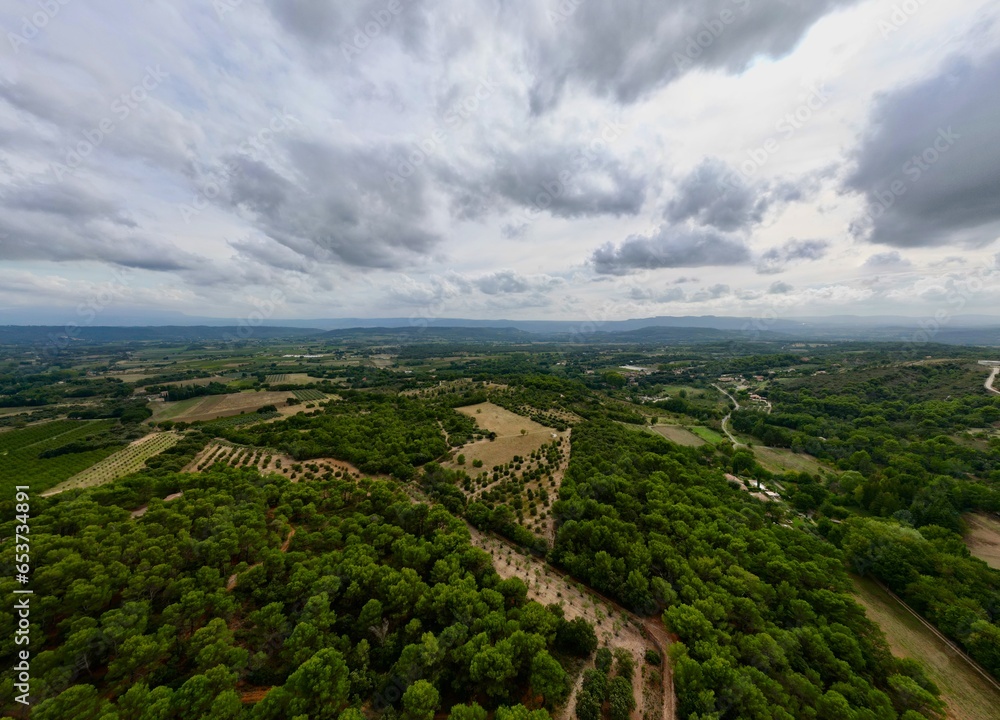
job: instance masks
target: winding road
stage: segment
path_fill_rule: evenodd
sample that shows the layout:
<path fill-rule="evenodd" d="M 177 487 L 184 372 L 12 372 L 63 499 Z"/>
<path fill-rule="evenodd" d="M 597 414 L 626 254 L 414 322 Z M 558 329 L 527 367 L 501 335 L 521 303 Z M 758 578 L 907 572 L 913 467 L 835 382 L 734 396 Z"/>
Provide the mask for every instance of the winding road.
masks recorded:
<path fill-rule="evenodd" d="M 995 381 L 997 377 L 1000 372 L 1000 367 L 994 367 L 990 375 L 986 381 L 984 386 L 986 390 L 994 394 L 1000 395 L 1000 391 L 994 388 Z"/>
<path fill-rule="evenodd" d="M 745 447 L 745 445 L 739 442 L 729 429 L 728 425 L 732 415 L 732 412 L 722 420 L 722 428 L 725 433 L 733 444 L 734 448 Z M 712 385 L 728 398 L 734 405 L 734 411 L 739 411 L 741 407 L 737 400 L 728 392 L 718 385 Z"/>

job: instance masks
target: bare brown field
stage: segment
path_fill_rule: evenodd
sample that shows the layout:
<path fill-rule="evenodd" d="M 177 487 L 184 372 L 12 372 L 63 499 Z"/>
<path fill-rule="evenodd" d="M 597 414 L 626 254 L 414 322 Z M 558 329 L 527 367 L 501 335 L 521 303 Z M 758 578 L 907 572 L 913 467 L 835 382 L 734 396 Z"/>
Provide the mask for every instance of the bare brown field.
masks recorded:
<path fill-rule="evenodd" d="M 1000 519 L 994 516 L 980 513 L 966 515 L 964 519 L 969 529 L 965 537 L 965 541 L 972 555 L 986 562 L 990 567 L 1000 570 Z"/>
<path fill-rule="evenodd" d="M 941 689 L 941 698 L 947 705 L 947 719 L 952 720 L 1000 720 L 1000 692 L 988 681 L 979 675 L 965 659 L 876 583 L 869 579 L 853 577 L 857 601 L 864 607 L 869 618 L 881 627 L 895 655 L 916 660 L 922 664 L 928 676 Z"/>
<path fill-rule="evenodd" d="M 558 437 L 568 437 L 570 432 L 558 433 L 550 428 L 543 431 L 525 435 L 513 435 L 505 437 L 497 437 L 495 441 L 485 440 L 478 441 L 455 450 L 455 454 L 464 454 L 467 460 L 466 467 L 470 467 L 475 460 L 482 460 L 485 469 L 489 469 L 496 465 L 502 465 L 511 461 L 514 456 L 519 456 L 523 457 L 531 454 Z M 458 468 L 457 464 L 453 461 L 447 465 L 453 468 Z"/>
<path fill-rule="evenodd" d="M 459 408 L 456 411 L 474 418 L 478 424 L 486 430 L 494 432 L 500 437 L 512 435 L 519 435 L 523 429 L 529 434 L 545 431 L 554 431 L 525 417 L 520 416 L 492 403 L 486 403 Z"/>
<path fill-rule="evenodd" d="M 289 392 L 246 392 L 204 397 L 177 402 L 154 403 L 150 406 L 154 414 L 150 421 L 172 420 L 178 422 L 206 421 L 240 414 L 244 412 L 253 412 L 266 405 L 282 406 L 286 404 L 287 399 L 294 396 Z"/>
<path fill-rule="evenodd" d="M 658 425 L 652 429 L 658 434 L 671 441 L 679 445 L 686 447 L 699 447 L 705 444 L 704 440 L 681 426 L 663 425 Z"/>

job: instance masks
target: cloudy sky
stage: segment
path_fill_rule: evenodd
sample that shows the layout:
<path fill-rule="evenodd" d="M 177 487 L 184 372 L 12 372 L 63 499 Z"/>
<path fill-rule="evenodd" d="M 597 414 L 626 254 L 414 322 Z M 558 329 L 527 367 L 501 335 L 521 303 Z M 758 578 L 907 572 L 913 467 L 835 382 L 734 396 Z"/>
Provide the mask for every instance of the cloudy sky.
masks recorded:
<path fill-rule="evenodd" d="M 1000 314 L 1000 6 L 991 0 L 370 0 L 9 0 L 0 6 L 0 306 L 7 316 L 43 306 L 73 315 L 133 309 L 218 317 L 460 317 L 536 319 L 622 318 L 667 315 Z"/>

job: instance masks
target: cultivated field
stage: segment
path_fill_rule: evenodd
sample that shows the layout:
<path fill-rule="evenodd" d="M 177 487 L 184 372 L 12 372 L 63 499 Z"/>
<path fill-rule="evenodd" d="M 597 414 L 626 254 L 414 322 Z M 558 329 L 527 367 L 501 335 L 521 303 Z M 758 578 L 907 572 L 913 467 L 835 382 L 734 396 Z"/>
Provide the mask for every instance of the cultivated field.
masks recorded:
<path fill-rule="evenodd" d="M 1000 520 L 995 516 L 984 514 L 972 514 L 964 516 L 965 521 L 969 529 L 965 539 L 967 545 L 972 555 L 984 561 L 993 568 L 1000 570 Z"/>
<path fill-rule="evenodd" d="M 474 418 L 480 427 L 497 435 L 494 441 L 484 440 L 468 445 L 461 449 L 470 463 L 479 458 L 487 468 L 509 462 L 516 455 L 529 455 L 557 437 L 566 435 L 490 403 L 483 404 L 458 408 L 457 411 Z"/>
<path fill-rule="evenodd" d="M 306 373 L 290 373 L 286 374 L 276 374 L 268 375 L 264 380 L 269 384 L 277 384 L 281 385 L 288 384 L 294 384 L 305 385 L 317 382 L 317 378 L 312 377 Z"/>
<path fill-rule="evenodd" d="M 696 435 L 709 444 L 714 445 L 719 445 L 727 442 L 726 438 L 721 434 L 710 428 L 702 426 L 694 426 L 688 428 L 690 432 Z"/>
<path fill-rule="evenodd" d="M 300 461 L 270 449 L 239 446 L 226 442 L 218 441 L 209 445 L 185 468 L 183 472 L 198 472 L 206 470 L 218 463 L 231 467 L 253 468 L 264 474 L 278 474 L 288 478 L 293 482 L 322 478 L 328 474 L 359 478 L 363 477 L 361 472 L 351 464 L 344 461 L 327 458 Z"/>
<path fill-rule="evenodd" d="M 6 493 L 7 498 L 15 485 L 30 485 L 34 493 L 44 491 L 71 477 L 116 452 L 116 447 L 101 448 L 80 453 L 69 453 L 49 458 L 39 458 L 40 453 L 83 440 L 114 425 L 115 421 L 92 421 L 62 420 L 33 425 L 0 434 L 0 492 Z"/>
<path fill-rule="evenodd" d="M 541 536 L 554 540 L 554 520 L 549 509 L 557 497 L 569 459 L 571 430 L 558 432 L 491 403 L 457 408 L 457 411 L 475 418 L 479 427 L 497 434 L 496 440 L 481 440 L 456 449 L 454 455 L 465 455 L 466 465 L 460 466 L 455 460 L 445 465 L 454 469 L 462 468 L 475 479 L 475 485 L 465 489 L 470 498 L 489 500 L 511 504 L 522 514 L 521 524 Z M 509 465 L 511 476 L 494 476 L 494 468 Z M 474 468 L 477 461 L 483 462 L 480 469 Z M 525 480 L 523 487 L 516 480 Z M 534 477 L 527 477 L 529 471 Z"/>
<path fill-rule="evenodd" d="M 293 391 L 294 396 L 299 400 L 308 402 L 315 401 L 323 401 L 327 399 L 327 395 L 320 391 L 312 389 L 308 389 L 304 390 L 299 390 Z"/>
<path fill-rule="evenodd" d="M 178 402 L 154 403 L 149 406 L 154 414 L 150 421 L 155 422 L 170 420 L 182 422 L 207 421 L 239 414 L 243 412 L 253 412 L 266 405 L 282 406 L 293 394 L 289 392 L 245 392 L 195 398 Z"/>
<path fill-rule="evenodd" d="M 683 427 L 672 425 L 659 425 L 651 429 L 658 434 L 679 445 L 687 447 L 699 447 L 705 444 L 705 440 Z"/>
<path fill-rule="evenodd" d="M 894 654 L 919 661 L 924 667 L 928 676 L 941 690 L 942 698 L 948 707 L 947 717 L 952 720 L 1000 720 L 1000 692 L 989 682 L 978 674 L 962 656 L 953 650 L 896 600 L 870 579 L 853 578 L 858 601 L 864 607 L 869 618 L 878 624 L 885 634 Z"/>
<path fill-rule="evenodd" d="M 45 496 L 55 495 L 73 489 L 79 489 L 99 486 L 137 472 L 142 469 L 147 460 L 175 445 L 180 439 L 180 435 L 173 433 L 153 433 L 134 442 L 125 448 L 104 459 L 47 492 L 41 494 Z"/>

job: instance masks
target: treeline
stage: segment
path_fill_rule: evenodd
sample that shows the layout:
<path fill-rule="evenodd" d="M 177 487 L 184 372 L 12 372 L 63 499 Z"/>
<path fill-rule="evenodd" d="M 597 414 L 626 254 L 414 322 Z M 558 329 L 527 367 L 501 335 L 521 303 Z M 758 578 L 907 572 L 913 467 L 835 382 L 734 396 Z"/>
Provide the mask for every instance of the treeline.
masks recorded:
<path fill-rule="evenodd" d="M 225 384 L 214 381 L 205 385 L 198 385 L 194 384 L 184 385 L 156 386 L 149 386 L 145 389 L 151 393 L 167 392 L 167 400 L 172 402 L 185 400 L 200 397 L 229 394 L 233 391 Z"/>
<path fill-rule="evenodd" d="M 10 372 L 0 375 L 0 407 L 38 407 L 81 398 L 126 398 L 132 393 L 131 387 L 114 378 L 89 378 L 79 371 L 62 370 L 42 373 L 28 373 L 21 371 Z"/>
<path fill-rule="evenodd" d="M 873 575 L 891 588 L 946 635 L 959 642 L 971 656 L 1000 680 L 1000 572 L 992 569 L 984 562 L 971 556 L 960 535 L 938 526 L 925 526 L 918 530 L 902 524 L 874 519 L 852 518 L 843 526 L 830 528 L 830 536 L 841 544 L 854 569 L 861 575 Z"/>
<path fill-rule="evenodd" d="M 917 664 L 893 659 L 881 634 L 851 597 L 842 555 L 823 539 L 784 525 L 780 507 L 762 504 L 728 485 L 719 471 L 706 467 L 703 453 L 678 447 L 661 438 L 606 422 L 592 422 L 575 427 L 572 458 L 555 510 L 559 526 L 552 559 L 580 579 L 644 615 L 662 615 L 666 627 L 680 639 L 671 647 L 680 717 L 747 719 L 932 718 L 942 709 L 934 689 Z"/>
<path fill-rule="evenodd" d="M 430 720 L 441 711 L 454 720 L 485 720 L 490 712 L 499 720 L 548 720 L 546 709 L 529 710 L 518 704 L 526 698 L 534 708 L 553 708 L 570 692 L 566 665 L 593 654 L 597 641 L 593 627 L 582 621 L 566 622 L 559 608 L 527 601 L 523 582 L 498 578 L 489 554 L 470 545 L 467 528 L 443 508 L 412 504 L 391 484 L 373 481 L 296 484 L 246 471 L 215 471 L 193 475 L 135 476 L 106 487 L 37 501 L 32 530 L 36 602 L 32 607 L 32 720 L 166 720 L 200 718 L 216 720 L 361 719 L 372 714 L 409 720 Z M 5 702 L 11 702 L 13 672 L 8 665 L 2 673 Z M 13 632 L 4 632 L 0 644 L 6 658 L 15 652 Z M 11 608 L 0 609 L 0 623 L 9 630 L 16 621 Z M 13 563 L 13 545 L 0 549 L 2 563 Z M 129 511 L 147 503 L 149 512 L 133 520 Z M 3 577 L 0 591 L 10 594 L 15 581 Z M 184 494 L 168 503 L 157 499 L 179 491 Z"/>
<path fill-rule="evenodd" d="M 225 429 L 220 434 L 238 444 L 273 448 L 300 460 L 332 456 L 350 462 L 366 473 L 391 475 L 400 479 L 412 479 L 415 469 L 445 455 L 449 450 L 484 435 L 470 418 L 438 403 L 395 395 L 347 391 L 342 403 L 331 403 L 323 410 L 294 416 L 278 423 Z"/>
<path fill-rule="evenodd" d="M 955 381 L 971 378 L 963 366 L 942 365 L 886 369 L 887 374 L 899 371 L 888 383 L 879 384 L 877 377 L 845 382 L 840 391 L 824 385 L 803 384 L 795 390 L 773 385 L 768 394 L 778 410 L 770 415 L 749 410 L 733 413 L 733 427 L 767 445 L 807 452 L 845 472 L 831 487 L 833 505 L 888 517 L 894 516 L 918 526 L 932 524 L 959 531 L 961 514 L 971 509 L 1000 510 L 1000 438 L 963 439 L 960 434 L 971 428 L 990 428 L 1000 421 L 1000 401 L 985 395 L 967 394 L 941 399 L 932 398 L 947 393 Z"/>

